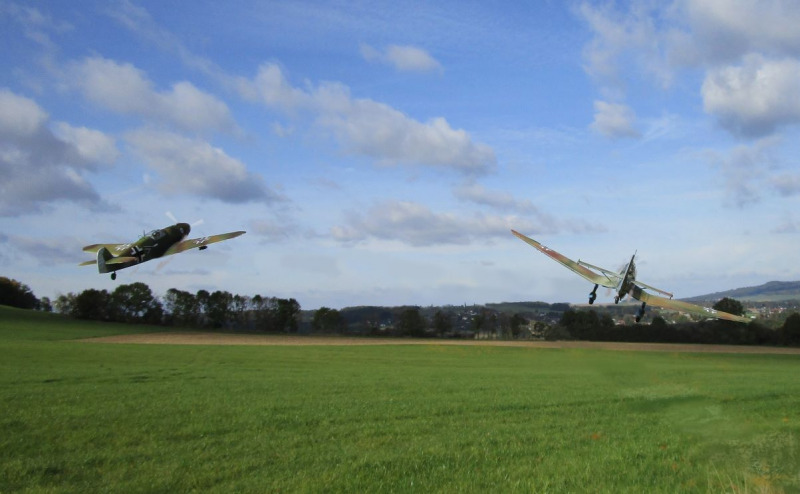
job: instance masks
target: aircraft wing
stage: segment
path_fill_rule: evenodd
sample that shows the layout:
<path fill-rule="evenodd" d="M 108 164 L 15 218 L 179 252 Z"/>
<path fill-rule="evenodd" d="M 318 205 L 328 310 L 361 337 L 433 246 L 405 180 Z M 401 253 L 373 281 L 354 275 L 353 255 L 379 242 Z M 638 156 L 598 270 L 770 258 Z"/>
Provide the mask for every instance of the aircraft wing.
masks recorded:
<path fill-rule="evenodd" d="M 228 233 L 192 239 L 183 240 L 171 246 L 163 255 L 164 256 L 172 255 L 195 248 L 200 248 L 210 244 L 234 238 L 247 233 L 244 231 L 237 231 Z"/>
<path fill-rule="evenodd" d="M 669 299 L 647 293 L 640 286 L 635 286 L 631 294 L 636 299 L 651 305 L 664 308 L 686 312 L 708 318 L 712 318 L 723 319 L 736 322 L 745 323 L 752 322 L 749 318 L 735 315 L 725 312 L 692 304 L 678 300 Z"/>
<path fill-rule="evenodd" d="M 601 270 L 604 274 L 599 274 L 589 269 L 582 263 L 578 263 L 528 237 L 514 230 L 510 230 L 513 234 L 541 252 L 545 254 L 592 283 L 609 288 L 616 288 L 619 281 L 619 275 L 609 270 L 595 267 L 596 269 Z"/>

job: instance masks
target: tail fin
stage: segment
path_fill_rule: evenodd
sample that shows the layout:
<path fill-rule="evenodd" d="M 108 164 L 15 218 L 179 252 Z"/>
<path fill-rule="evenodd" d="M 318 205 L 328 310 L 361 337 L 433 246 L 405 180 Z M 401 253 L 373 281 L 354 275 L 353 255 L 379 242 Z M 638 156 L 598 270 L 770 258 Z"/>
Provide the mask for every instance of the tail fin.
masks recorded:
<path fill-rule="evenodd" d="M 106 267 L 106 261 L 112 260 L 113 256 L 109 250 L 102 246 L 97 252 L 97 257 L 98 273 L 107 273 L 111 271 Z"/>

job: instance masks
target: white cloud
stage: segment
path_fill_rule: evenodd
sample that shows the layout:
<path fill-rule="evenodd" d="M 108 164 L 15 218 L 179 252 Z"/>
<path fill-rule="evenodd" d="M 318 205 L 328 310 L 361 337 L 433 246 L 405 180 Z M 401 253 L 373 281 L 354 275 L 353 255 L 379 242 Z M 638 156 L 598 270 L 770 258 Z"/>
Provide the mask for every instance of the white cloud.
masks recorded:
<path fill-rule="evenodd" d="M 128 142 L 149 168 L 157 173 L 161 180 L 153 180 L 164 193 L 181 193 L 217 199 L 229 203 L 241 203 L 255 201 L 271 203 L 286 200 L 282 195 L 268 187 L 260 175 L 250 172 L 242 162 L 229 156 L 221 149 L 217 148 L 202 140 L 189 138 L 168 132 L 148 130 L 139 130 L 130 133 L 125 137 Z"/>
<path fill-rule="evenodd" d="M 705 111 L 717 117 L 721 125 L 733 133 L 754 137 L 760 137 L 771 133 L 780 125 L 800 122 L 800 61 L 792 59 L 785 59 L 777 61 L 766 60 L 761 55 L 751 55 L 746 58 L 741 66 L 730 66 L 712 70 L 707 75 L 702 87 L 702 92 Z"/>
<path fill-rule="evenodd" d="M 724 128 L 737 135 L 756 137 L 767 135 L 780 126 L 800 122 L 800 85 L 798 81 L 800 49 L 800 4 L 791 0 L 740 0 L 734 3 L 724 0 L 676 0 L 667 6 L 655 2 L 635 1 L 618 8 L 616 4 L 597 5 L 584 2 L 577 12 L 590 26 L 595 35 L 584 49 L 585 69 L 598 83 L 606 100 L 623 101 L 626 94 L 626 87 L 642 73 L 664 88 L 670 87 L 678 70 L 698 67 L 707 72 L 701 89 L 705 110 L 716 117 Z M 630 135 L 631 128 L 620 121 L 621 126 L 615 126 L 613 120 L 604 123 L 596 119 L 594 126 L 603 133 L 610 130 L 612 135 Z"/>
<path fill-rule="evenodd" d="M 348 152 L 373 158 L 383 165 L 408 164 L 417 164 L 448 167 L 469 174 L 479 174 L 488 172 L 496 166 L 496 156 L 488 145 L 474 142 L 465 130 L 452 128 L 444 118 L 434 118 L 424 123 L 416 120 L 385 104 L 368 99 L 353 98 L 346 86 L 336 83 L 322 83 L 316 87 L 310 85 L 305 89 L 291 86 L 278 66 L 274 64 L 265 64 L 260 67 L 255 81 L 240 88 L 244 96 L 256 94 L 263 103 L 291 114 L 305 110 L 315 116 L 317 125 L 332 133 Z"/>
<path fill-rule="evenodd" d="M 398 241 L 415 246 L 426 246 L 440 244 L 467 244 L 477 238 L 495 237 L 506 234 L 517 223 L 514 217 L 508 217 L 477 215 L 470 218 L 464 218 L 452 213 L 435 213 L 422 204 L 402 201 L 385 201 L 375 205 L 365 213 L 352 211 L 348 216 L 347 225 L 331 228 L 331 235 L 337 240 L 344 242 L 358 242 L 372 238 Z"/>
<path fill-rule="evenodd" d="M 31 136 L 40 131 L 42 127 L 48 118 L 47 113 L 32 100 L 18 95 L 4 88 L 0 88 L 0 108 L 4 109 L 0 113 L 0 132 L 5 136 L 11 136 L 22 137 Z"/>
<path fill-rule="evenodd" d="M 396 70 L 401 71 L 423 72 L 434 71 L 441 71 L 443 66 L 425 50 L 414 46 L 404 45 L 389 45 L 383 53 L 369 45 L 362 44 L 360 48 L 361 53 L 365 60 L 372 62 L 379 62 L 388 64 L 394 66 Z"/>
<path fill-rule="evenodd" d="M 250 222 L 249 230 L 252 230 L 254 234 L 266 237 L 269 242 L 276 242 L 286 240 L 297 235 L 298 231 L 297 225 L 285 218 L 279 218 L 259 218 Z"/>
<path fill-rule="evenodd" d="M 800 174 L 782 174 L 782 175 L 774 177 L 771 182 L 774 188 L 783 196 L 792 196 L 800 194 Z"/>
<path fill-rule="evenodd" d="M 662 36 L 657 27 L 654 10 L 648 4 L 634 1 L 628 11 L 616 11 L 610 6 L 596 6 L 585 2 L 578 8 L 578 13 L 589 25 L 596 36 L 584 47 L 585 71 L 601 84 L 601 88 L 606 98 L 621 99 L 625 93 L 625 79 L 628 75 L 623 73 L 622 67 L 634 64 L 656 80 L 663 87 L 668 87 L 672 84 L 673 74 L 665 62 L 663 52 L 664 48 Z"/>
<path fill-rule="evenodd" d="M 372 239 L 396 241 L 417 247 L 446 244 L 467 244 L 477 241 L 487 242 L 497 238 L 506 238 L 512 229 L 538 233 L 546 232 L 550 233 L 561 230 L 580 231 L 597 230 L 587 225 L 568 221 L 558 222 L 549 216 L 536 214 L 533 220 L 523 215 L 490 215 L 478 213 L 467 216 L 451 213 L 438 213 L 430 210 L 427 206 L 415 202 L 389 200 L 375 204 L 365 212 L 352 211 L 347 214 L 346 225 L 331 227 L 330 234 L 334 239 L 347 243 L 360 242 Z"/>
<path fill-rule="evenodd" d="M 528 200 L 518 200 L 514 198 L 512 194 L 506 192 L 487 189 L 483 186 L 474 182 L 468 182 L 457 186 L 454 190 L 454 196 L 460 200 L 487 206 L 500 211 L 511 211 L 521 213 L 537 213 L 537 208 Z"/>
<path fill-rule="evenodd" d="M 72 66 L 72 81 L 83 93 L 88 100 L 117 113 L 136 115 L 140 117 L 174 125 L 182 129 L 195 131 L 210 130 L 231 130 L 236 127 L 227 105 L 213 96 L 200 90 L 189 82 L 183 81 L 173 84 L 169 91 L 156 91 L 144 72 L 129 63 L 120 63 L 101 57 L 90 57 Z"/>
<path fill-rule="evenodd" d="M 85 172 L 114 161 L 117 155 L 113 139 L 98 131 L 72 127 L 65 123 L 56 124 L 56 128 L 64 132 L 64 136 L 55 134 L 48 128 L 49 116 L 35 101 L 5 89 L 0 90 L 0 141 L 0 216 L 14 216 L 43 210 L 52 203 L 61 200 L 70 201 L 90 206 L 98 206 L 102 202 L 96 191 L 83 176 Z"/>
<path fill-rule="evenodd" d="M 594 130 L 609 138 L 618 138 L 627 137 L 638 138 L 642 136 L 633 126 L 636 117 L 633 111 L 627 105 L 606 102 L 602 101 L 595 101 L 594 105 L 595 111 L 595 117 L 591 127 Z"/>
<path fill-rule="evenodd" d="M 772 151 L 780 141 L 776 138 L 764 138 L 751 145 L 745 145 L 737 146 L 725 154 L 709 153 L 710 162 L 719 168 L 725 183 L 725 189 L 728 202 L 738 207 L 743 207 L 758 202 L 761 198 L 761 192 L 768 171 L 776 165 L 776 160 Z"/>
<path fill-rule="evenodd" d="M 800 55 L 800 31 L 796 28 L 800 20 L 800 4 L 793 0 L 739 0 L 734 3 L 724 0 L 683 0 L 675 3 L 674 10 L 687 23 L 683 36 L 673 38 L 674 43 L 670 48 L 672 58 L 677 62 L 689 64 L 716 64 L 735 63 L 744 55 L 755 52 L 761 52 L 771 56 Z"/>
<path fill-rule="evenodd" d="M 82 127 L 74 127 L 65 122 L 59 122 L 55 124 L 55 134 L 62 140 L 72 145 L 77 151 L 87 162 L 92 163 L 110 164 L 115 162 L 118 158 L 120 154 L 117 148 L 115 139 L 99 131 Z"/>
<path fill-rule="evenodd" d="M 55 20 L 50 15 L 32 7 L 26 6 L 22 6 L 9 2 L 2 2 L 0 5 L 0 16 L 7 15 L 21 25 L 25 37 L 38 44 L 48 52 L 52 52 L 56 49 L 56 45 L 50 38 L 51 33 L 61 34 L 73 30 L 73 26 L 68 23 L 61 20 Z"/>

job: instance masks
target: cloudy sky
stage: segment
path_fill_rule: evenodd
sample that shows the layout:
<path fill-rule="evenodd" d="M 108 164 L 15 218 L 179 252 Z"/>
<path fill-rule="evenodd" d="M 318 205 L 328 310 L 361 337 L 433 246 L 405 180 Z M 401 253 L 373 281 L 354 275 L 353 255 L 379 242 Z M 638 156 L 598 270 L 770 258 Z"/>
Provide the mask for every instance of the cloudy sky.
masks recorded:
<path fill-rule="evenodd" d="M 172 287 L 190 291 L 203 289 L 296 298 L 305 309 L 374 304 L 454 304 L 528 300 L 584 302 L 591 286 L 510 235 L 512 227 L 569 256 L 616 269 L 638 249 L 639 279 L 684 297 L 777 280 L 800 280 L 800 4 L 793 0 L 706 0 L 587 2 L 389 2 L 138 1 L 0 2 L 0 274 L 27 283 L 38 297 L 144 281 L 159 295 Z M 91 257 L 80 250 L 89 243 L 132 241 L 144 232 L 171 224 L 168 213 L 195 225 L 193 236 L 247 230 L 245 237 L 120 272 L 116 282 L 78 263 Z"/>

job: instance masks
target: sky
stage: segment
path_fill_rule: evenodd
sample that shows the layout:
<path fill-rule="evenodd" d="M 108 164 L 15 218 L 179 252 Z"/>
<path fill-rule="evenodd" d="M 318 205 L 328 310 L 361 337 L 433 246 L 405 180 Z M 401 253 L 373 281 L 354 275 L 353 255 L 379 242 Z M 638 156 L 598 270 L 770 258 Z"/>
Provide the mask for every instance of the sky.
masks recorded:
<path fill-rule="evenodd" d="M 637 251 L 638 279 L 684 297 L 800 277 L 800 3 L 793 0 L 553 1 L 491 3 L 472 1 L 104 1 L 49 2 L 0 1 L 0 275 L 26 283 L 39 298 L 142 281 L 160 296 L 170 288 L 296 298 L 304 309 L 366 305 L 454 305 L 508 301 L 585 302 L 592 286 L 511 235 L 513 228 L 570 257 L 615 270 Z M 95 243 L 123 243 L 173 223 L 170 216 L 193 225 L 192 237 L 246 229 L 243 237 L 120 271 L 116 282 L 79 263 L 92 258 L 81 247 Z M 600 303 L 612 297 L 598 292 Z"/>

